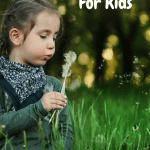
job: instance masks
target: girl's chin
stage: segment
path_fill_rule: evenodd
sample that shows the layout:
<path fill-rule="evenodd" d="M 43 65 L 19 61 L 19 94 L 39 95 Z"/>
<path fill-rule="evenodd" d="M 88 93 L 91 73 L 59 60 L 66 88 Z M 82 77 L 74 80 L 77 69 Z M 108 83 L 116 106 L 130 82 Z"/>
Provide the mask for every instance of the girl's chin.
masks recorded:
<path fill-rule="evenodd" d="M 47 62 L 47 60 L 46 60 L 44 61 L 43 61 L 31 63 L 27 64 L 30 66 L 37 67 L 44 66 Z"/>

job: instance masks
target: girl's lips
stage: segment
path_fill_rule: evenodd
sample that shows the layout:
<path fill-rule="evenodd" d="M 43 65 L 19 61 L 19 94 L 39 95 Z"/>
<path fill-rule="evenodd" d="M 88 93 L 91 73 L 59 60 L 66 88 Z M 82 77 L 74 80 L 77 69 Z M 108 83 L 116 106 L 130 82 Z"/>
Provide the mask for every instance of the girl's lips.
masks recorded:
<path fill-rule="evenodd" d="M 48 60 L 53 56 L 51 55 L 46 55 L 45 58 L 47 60 Z"/>

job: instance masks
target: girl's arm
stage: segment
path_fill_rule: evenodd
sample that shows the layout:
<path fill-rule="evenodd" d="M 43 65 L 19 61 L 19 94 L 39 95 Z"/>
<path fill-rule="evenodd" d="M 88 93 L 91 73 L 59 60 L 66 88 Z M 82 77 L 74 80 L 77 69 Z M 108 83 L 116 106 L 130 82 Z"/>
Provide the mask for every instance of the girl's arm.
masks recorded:
<path fill-rule="evenodd" d="M 31 126 L 35 125 L 38 121 L 39 115 L 42 118 L 48 114 L 45 110 L 42 105 L 41 100 L 40 100 L 34 104 L 32 104 L 24 108 L 17 111 L 11 111 L 7 113 L 5 111 L 3 106 L 4 98 L 4 92 L 3 88 L 0 88 L 0 123 L 1 125 L 5 125 L 5 128 L 2 130 L 4 134 L 9 134 L 7 135 L 11 136 L 25 129 L 30 127 Z M 2 136 L 0 136 L 0 139 L 5 138 Z"/>

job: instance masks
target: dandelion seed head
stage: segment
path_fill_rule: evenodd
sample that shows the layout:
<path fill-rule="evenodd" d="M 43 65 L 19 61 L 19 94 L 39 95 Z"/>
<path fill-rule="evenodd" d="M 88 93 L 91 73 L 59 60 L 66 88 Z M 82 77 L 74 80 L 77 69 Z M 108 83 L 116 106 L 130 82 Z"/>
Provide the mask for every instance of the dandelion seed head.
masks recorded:
<path fill-rule="evenodd" d="M 77 56 L 75 52 L 69 51 L 68 53 L 64 54 L 65 59 L 66 63 L 67 64 L 62 65 L 63 70 L 62 74 L 62 78 L 63 76 L 64 78 L 70 76 L 71 74 L 71 70 L 69 73 L 69 70 L 73 62 L 76 60 Z"/>
<path fill-rule="evenodd" d="M 68 53 L 64 54 L 65 60 L 67 63 L 72 63 L 76 60 L 77 56 L 75 52 L 69 51 Z"/>

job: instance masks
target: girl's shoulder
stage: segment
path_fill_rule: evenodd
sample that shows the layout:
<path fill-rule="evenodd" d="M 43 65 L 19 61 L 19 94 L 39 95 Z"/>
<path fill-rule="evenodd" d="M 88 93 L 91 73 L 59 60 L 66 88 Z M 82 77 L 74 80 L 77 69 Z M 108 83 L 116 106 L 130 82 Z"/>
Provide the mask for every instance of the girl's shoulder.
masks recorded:
<path fill-rule="evenodd" d="M 48 91 L 56 91 L 60 92 L 62 87 L 62 82 L 58 79 L 52 76 L 45 75 L 46 79 L 46 83 L 45 87 L 46 87 Z"/>

